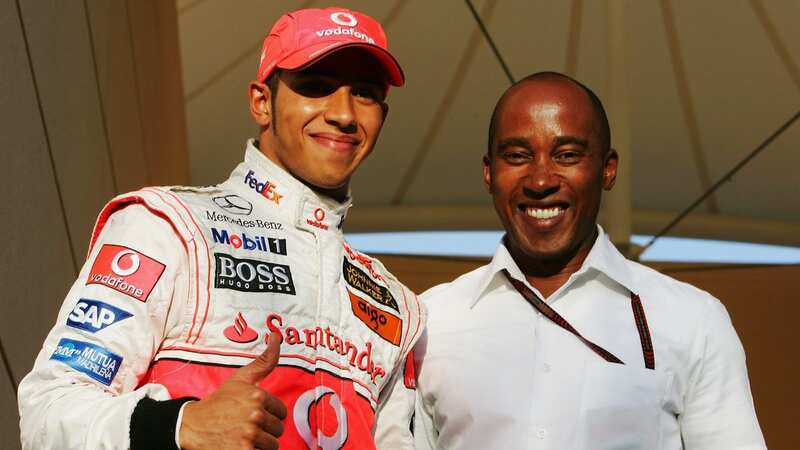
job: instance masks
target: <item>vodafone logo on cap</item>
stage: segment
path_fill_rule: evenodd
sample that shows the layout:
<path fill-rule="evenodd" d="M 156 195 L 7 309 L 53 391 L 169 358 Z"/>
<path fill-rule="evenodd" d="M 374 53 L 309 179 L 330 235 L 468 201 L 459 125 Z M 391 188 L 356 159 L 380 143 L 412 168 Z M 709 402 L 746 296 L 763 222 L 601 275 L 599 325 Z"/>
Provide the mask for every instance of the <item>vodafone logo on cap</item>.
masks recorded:
<path fill-rule="evenodd" d="M 339 25 L 344 26 L 352 27 L 356 26 L 358 22 L 356 18 L 352 14 L 344 12 L 335 12 L 330 15 L 330 19 L 335 23 Z"/>

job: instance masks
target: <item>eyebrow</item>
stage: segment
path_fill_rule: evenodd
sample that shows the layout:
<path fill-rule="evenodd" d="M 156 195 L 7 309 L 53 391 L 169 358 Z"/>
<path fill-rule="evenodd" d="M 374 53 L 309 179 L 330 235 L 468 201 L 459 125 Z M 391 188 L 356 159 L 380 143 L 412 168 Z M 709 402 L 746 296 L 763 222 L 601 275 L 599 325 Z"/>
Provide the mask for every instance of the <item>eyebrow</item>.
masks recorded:
<path fill-rule="evenodd" d="M 555 147 L 560 146 L 567 145 L 571 144 L 578 145 L 582 147 L 588 147 L 588 141 L 574 136 L 559 136 L 554 139 L 553 143 Z"/>
<path fill-rule="evenodd" d="M 532 150 L 529 141 L 521 137 L 507 137 L 509 138 L 504 138 L 498 141 L 496 148 L 499 150 L 505 149 L 511 147 L 520 147 L 524 148 L 528 150 Z"/>

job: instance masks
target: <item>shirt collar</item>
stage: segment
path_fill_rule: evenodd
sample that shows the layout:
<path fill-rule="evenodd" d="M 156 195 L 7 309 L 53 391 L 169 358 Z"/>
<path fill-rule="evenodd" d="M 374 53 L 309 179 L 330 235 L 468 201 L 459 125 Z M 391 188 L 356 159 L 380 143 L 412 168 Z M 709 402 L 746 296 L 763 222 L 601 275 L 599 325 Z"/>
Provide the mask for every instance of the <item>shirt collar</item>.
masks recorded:
<path fill-rule="evenodd" d="M 253 201 L 266 203 L 270 208 L 277 207 L 276 213 L 284 217 L 290 218 L 299 228 L 312 230 L 335 231 L 340 232 L 347 213 L 352 204 L 352 199 L 350 195 L 342 202 L 316 192 L 265 156 L 257 146 L 254 139 L 248 139 L 244 160 L 231 174 L 229 182 L 247 194 Z"/>
<path fill-rule="evenodd" d="M 599 272 L 632 292 L 636 292 L 628 261 L 616 248 L 611 242 L 601 226 L 597 225 L 598 235 L 590 251 L 579 270 L 567 280 L 567 286 L 576 278 L 592 272 Z M 503 279 L 502 270 L 506 269 L 513 278 L 524 282 L 535 292 L 539 292 L 529 284 L 523 274 L 505 246 L 505 237 L 499 244 L 494 256 L 482 278 L 469 305 L 471 309 L 495 283 Z"/>

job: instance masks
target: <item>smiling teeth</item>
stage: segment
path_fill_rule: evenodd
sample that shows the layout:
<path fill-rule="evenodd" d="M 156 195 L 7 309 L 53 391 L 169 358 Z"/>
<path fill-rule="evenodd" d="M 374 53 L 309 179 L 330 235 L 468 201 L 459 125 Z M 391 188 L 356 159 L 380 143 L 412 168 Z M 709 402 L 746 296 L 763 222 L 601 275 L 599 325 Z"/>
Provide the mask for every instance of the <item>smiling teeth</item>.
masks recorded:
<path fill-rule="evenodd" d="M 552 207 L 554 208 L 543 209 L 527 208 L 526 212 L 528 216 L 533 217 L 537 219 L 550 219 L 559 215 L 564 210 L 559 207 Z"/>

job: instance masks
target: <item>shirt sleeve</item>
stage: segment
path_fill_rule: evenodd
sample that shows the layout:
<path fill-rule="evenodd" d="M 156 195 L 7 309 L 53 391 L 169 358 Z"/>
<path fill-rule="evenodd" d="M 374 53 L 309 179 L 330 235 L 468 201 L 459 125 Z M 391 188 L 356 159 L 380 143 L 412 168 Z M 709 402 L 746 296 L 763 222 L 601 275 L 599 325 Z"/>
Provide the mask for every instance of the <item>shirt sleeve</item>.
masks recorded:
<path fill-rule="evenodd" d="M 418 387 L 416 391 L 415 408 L 413 424 L 413 430 L 415 449 L 420 450 L 432 450 L 436 448 L 436 443 L 438 439 L 438 432 L 434 426 L 433 415 L 430 404 L 426 400 L 425 393 L 425 387 L 422 367 L 427 350 L 427 344 L 428 334 L 425 330 L 415 346 L 413 352 L 415 359 L 414 364 Z"/>
<path fill-rule="evenodd" d="M 413 355 L 410 351 L 404 359 L 403 367 L 398 367 L 384 390 L 387 394 L 385 400 L 381 402 L 376 413 L 374 437 L 377 449 L 382 450 L 401 450 L 414 448 L 413 438 L 411 431 L 414 410 L 416 383 L 413 370 Z"/>
<path fill-rule="evenodd" d="M 691 371 L 684 412 L 679 416 L 682 437 L 686 450 L 713 450 L 717 449 L 744 450 L 767 449 L 755 412 L 747 372 L 744 350 L 724 306 L 714 298 L 706 311 L 704 325 L 699 332 L 691 354 L 696 355 Z"/>
<path fill-rule="evenodd" d="M 24 449 L 130 448 L 129 430 L 133 411 L 141 399 L 169 400 L 170 396 L 165 387 L 155 384 L 140 384 L 167 330 L 177 327 L 184 308 L 183 302 L 172 299 L 183 297 L 175 282 L 185 276 L 186 256 L 182 242 L 167 221 L 152 214 L 143 205 L 130 205 L 110 216 L 61 307 L 55 325 L 49 333 L 31 371 L 20 383 L 18 393 L 22 445 Z"/>

